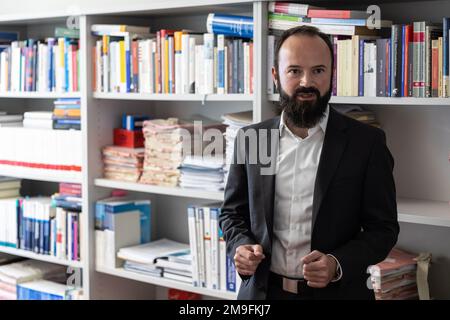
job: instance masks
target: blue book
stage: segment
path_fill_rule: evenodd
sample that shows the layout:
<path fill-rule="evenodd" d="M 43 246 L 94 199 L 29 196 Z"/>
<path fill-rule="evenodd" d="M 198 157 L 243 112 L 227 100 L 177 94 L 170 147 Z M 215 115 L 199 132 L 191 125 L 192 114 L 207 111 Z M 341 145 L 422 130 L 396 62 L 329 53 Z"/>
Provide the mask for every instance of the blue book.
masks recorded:
<path fill-rule="evenodd" d="M 450 17 L 444 17 L 443 20 L 443 72 L 443 76 L 444 86 L 443 87 L 447 89 L 446 92 L 443 92 L 444 97 L 448 96 L 449 94 L 449 89 L 448 91 L 449 85 L 448 86 L 449 73 L 449 35 L 450 21 Z"/>
<path fill-rule="evenodd" d="M 129 36 L 127 37 L 125 37 L 125 48 L 126 68 L 126 92 L 131 92 L 131 72 L 132 74 L 131 65 L 131 57 L 130 50 L 131 40 Z"/>
<path fill-rule="evenodd" d="M 221 14 L 209 13 L 207 20 L 207 29 L 208 33 L 221 34 L 228 36 L 238 37 L 245 38 L 253 39 L 253 30 L 254 26 L 252 17 Z"/>
<path fill-rule="evenodd" d="M 226 259 L 227 263 L 226 268 L 226 287 L 227 291 L 235 292 L 237 291 L 236 284 L 236 270 L 233 262 L 231 258 L 227 255 Z"/>
<path fill-rule="evenodd" d="M 70 124 L 77 125 L 81 125 L 81 120 L 73 119 L 57 119 L 55 122 L 59 125 Z"/>
<path fill-rule="evenodd" d="M 17 41 L 18 39 L 18 32 L 0 31 L 0 42 L 8 42 Z"/>
<path fill-rule="evenodd" d="M 406 32 L 406 25 L 402 25 L 402 37 L 401 42 L 402 40 L 401 65 L 401 82 L 400 95 L 401 97 L 405 97 L 406 96 L 404 88 L 405 80 L 405 52 Z"/>

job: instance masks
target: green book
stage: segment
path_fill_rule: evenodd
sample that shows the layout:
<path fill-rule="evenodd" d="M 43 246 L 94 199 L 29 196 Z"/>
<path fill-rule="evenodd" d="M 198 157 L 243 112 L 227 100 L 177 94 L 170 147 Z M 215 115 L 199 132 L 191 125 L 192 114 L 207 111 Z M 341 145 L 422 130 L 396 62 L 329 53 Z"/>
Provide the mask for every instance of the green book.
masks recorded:
<path fill-rule="evenodd" d="M 79 33 L 79 29 L 73 29 L 58 27 L 56 27 L 55 30 L 55 37 L 58 38 L 62 38 L 60 37 L 67 38 L 79 39 L 80 34 Z"/>

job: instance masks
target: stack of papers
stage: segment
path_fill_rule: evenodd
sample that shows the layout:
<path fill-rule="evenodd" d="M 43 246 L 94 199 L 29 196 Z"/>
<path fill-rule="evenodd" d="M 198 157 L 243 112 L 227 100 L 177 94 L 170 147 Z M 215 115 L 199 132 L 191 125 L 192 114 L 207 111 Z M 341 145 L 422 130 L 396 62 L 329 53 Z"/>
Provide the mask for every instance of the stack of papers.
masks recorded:
<path fill-rule="evenodd" d="M 225 181 L 226 181 L 229 169 L 229 167 L 232 162 L 234 150 L 235 139 L 237 135 L 238 130 L 253 123 L 253 115 L 252 111 L 245 111 L 241 112 L 226 114 L 222 116 L 223 122 L 227 126 L 225 134 L 226 146 L 226 156 L 225 177 Z"/>
<path fill-rule="evenodd" d="M 190 253 L 189 244 L 181 243 L 164 238 L 144 244 L 120 249 L 117 255 L 120 259 L 125 260 L 124 269 L 126 270 L 159 277 L 163 276 L 164 269 L 167 267 L 169 273 L 173 273 L 185 277 L 191 277 L 189 282 L 192 282 L 192 273 L 190 269 L 190 266 L 183 263 L 171 261 L 169 262 L 169 256 L 179 256 Z M 165 263 L 170 263 L 166 267 Z M 178 267 L 182 264 L 182 268 Z"/>
<path fill-rule="evenodd" d="M 144 156 L 144 148 L 130 148 L 115 146 L 107 146 L 102 149 L 103 154 L 104 170 L 104 177 L 108 179 L 132 182 L 137 182 L 141 176 Z"/>
<path fill-rule="evenodd" d="M 417 263 L 415 259 L 416 256 L 398 249 L 394 248 L 385 260 L 373 266 L 368 267 L 371 275 L 371 280 L 375 293 L 376 300 L 402 300 L 417 299 L 418 297 L 417 280 L 416 282 Z"/>
<path fill-rule="evenodd" d="M 223 155 L 218 155 L 216 156 L 210 156 L 206 157 L 198 156 L 189 156 L 184 159 L 181 168 L 180 187 L 187 188 L 203 189 L 213 191 L 219 191 L 224 189 L 224 160 Z"/>

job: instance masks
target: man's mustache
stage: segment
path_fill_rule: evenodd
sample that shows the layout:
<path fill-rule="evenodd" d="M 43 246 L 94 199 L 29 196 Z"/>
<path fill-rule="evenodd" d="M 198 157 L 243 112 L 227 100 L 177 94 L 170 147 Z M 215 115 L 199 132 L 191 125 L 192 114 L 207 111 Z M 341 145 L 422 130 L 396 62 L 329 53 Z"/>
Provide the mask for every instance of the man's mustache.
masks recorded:
<path fill-rule="evenodd" d="M 294 96 L 297 96 L 301 94 L 311 94 L 309 93 L 315 94 L 318 99 L 320 97 L 320 93 L 318 89 L 314 87 L 300 87 L 296 89 L 294 93 Z"/>

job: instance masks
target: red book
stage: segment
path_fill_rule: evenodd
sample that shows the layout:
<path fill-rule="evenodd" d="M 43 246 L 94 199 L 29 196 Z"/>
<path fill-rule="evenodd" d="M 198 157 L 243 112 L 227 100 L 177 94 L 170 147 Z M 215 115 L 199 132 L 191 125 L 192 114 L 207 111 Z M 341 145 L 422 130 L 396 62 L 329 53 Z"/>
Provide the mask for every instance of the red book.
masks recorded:
<path fill-rule="evenodd" d="M 338 10 L 316 9 L 309 9 L 308 12 L 307 17 L 314 18 L 320 18 L 343 19 L 366 19 L 369 15 L 364 11 L 342 10 Z"/>
<path fill-rule="evenodd" d="M 133 83 L 133 87 L 132 91 L 134 92 L 138 92 L 138 75 L 139 77 L 138 68 L 138 41 L 134 40 L 131 45 L 132 61 L 132 65 Z"/>
<path fill-rule="evenodd" d="M 137 130 L 135 131 L 122 129 L 120 128 L 115 128 L 114 131 L 114 145 L 123 147 L 136 148 L 140 148 L 144 147 L 144 141 L 145 141 L 142 130 Z"/>
<path fill-rule="evenodd" d="M 403 85 L 404 91 L 403 90 L 404 94 L 405 97 L 409 96 L 409 81 L 410 81 L 409 77 L 410 73 L 409 66 L 409 46 L 413 39 L 413 26 L 411 25 L 406 25 L 405 27 L 405 31 L 404 56 L 405 60 L 404 61 L 404 87 Z"/>
<path fill-rule="evenodd" d="M 438 92 L 439 72 L 439 51 L 438 40 L 432 40 L 432 67 L 431 88 L 431 96 L 434 97 L 438 97 Z"/>

